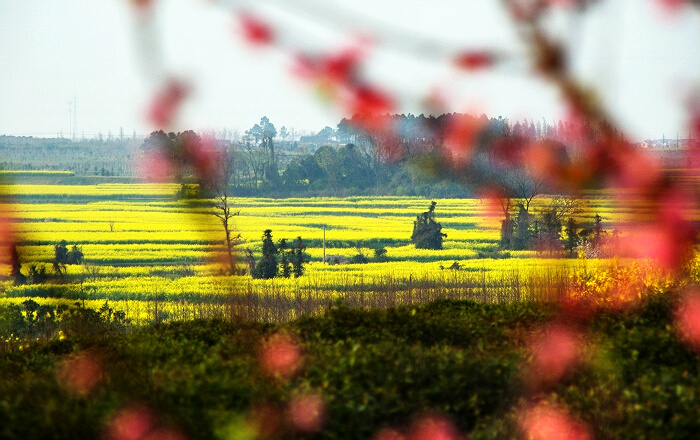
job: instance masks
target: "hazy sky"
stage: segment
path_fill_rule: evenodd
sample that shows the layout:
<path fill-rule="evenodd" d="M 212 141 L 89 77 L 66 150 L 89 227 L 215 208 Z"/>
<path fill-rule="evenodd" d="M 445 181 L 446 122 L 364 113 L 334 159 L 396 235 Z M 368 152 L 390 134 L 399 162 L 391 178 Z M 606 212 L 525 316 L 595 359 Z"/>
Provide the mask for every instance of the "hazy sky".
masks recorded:
<path fill-rule="evenodd" d="M 151 129 L 144 116 L 152 90 L 147 72 L 152 61 L 138 55 L 145 40 L 140 38 L 133 11 L 126 0 L 0 0 L 0 134 L 52 137 L 61 132 L 68 138 L 71 123 L 69 105 L 77 97 L 77 136 L 118 135 L 122 126 L 126 135 L 148 133 Z M 684 102 L 689 92 L 700 84 L 700 18 L 695 10 L 672 14 L 659 10 L 654 0 L 607 0 L 576 22 L 564 11 L 551 17 L 551 30 L 573 48 L 575 73 L 598 91 L 609 109 L 636 139 L 686 134 Z M 231 4 L 193 0 L 161 0 L 156 9 L 157 42 L 167 74 L 187 78 L 195 88 L 176 129 L 247 129 L 266 114 L 276 125 L 316 131 L 327 125 L 335 126 L 343 115 L 290 75 L 290 59 L 286 54 L 269 49 L 253 50 L 236 35 Z M 401 112 L 421 113 L 420 100 L 432 90 L 439 90 L 450 98 L 450 110 L 483 112 L 490 116 L 553 120 L 564 114 L 555 89 L 527 75 L 527 61 L 493 73 L 467 74 L 455 70 L 449 63 L 380 48 L 372 52 L 365 73 L 401 98 Z M 439 40 L 444 47 L 471 47 L 485 45 L 514 53 L 522 52 L 499 0 L 430 0 L 355 0 L 342 7 L 367 16 L 367 22 L 385 23 L 382 29 L 395 29 L 408 36 Z M 262 1 L 254 2 L 270 20 L 288 24 L 286 38 L 308 49 L 332 49 L 349 40 L 347 35 L 337 31 L 344 16 L 320 13 L 322 19 L 307 11 L 306 4 L 317 5 L 342 5 L 331 0 L 278 0 Z M 288 5 L 276 9 L 266 3 Z"/>

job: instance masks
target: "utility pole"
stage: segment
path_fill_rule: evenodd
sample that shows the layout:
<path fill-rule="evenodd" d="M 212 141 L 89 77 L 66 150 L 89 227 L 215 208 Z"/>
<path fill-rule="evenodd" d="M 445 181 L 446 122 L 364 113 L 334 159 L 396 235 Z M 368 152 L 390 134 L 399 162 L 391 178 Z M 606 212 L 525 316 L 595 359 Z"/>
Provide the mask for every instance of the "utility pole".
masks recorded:
<path fill-rule="evenodd" d="M 73 122 L 73 107 L 72 102 L 69 102 L 69 110 L 68 108 L 69 116 L 69 132 L 68 134 L 69 138 L 72 138 L 72 134 L 73 128 L 72 124 Z"/>
<path fill-rule="evenodd" d="M 76 141 L 77 125 L 77 97 L 78 96 L 74 95 L 73 106 L 73 126 L 72 137 L 72 141 Z"/>

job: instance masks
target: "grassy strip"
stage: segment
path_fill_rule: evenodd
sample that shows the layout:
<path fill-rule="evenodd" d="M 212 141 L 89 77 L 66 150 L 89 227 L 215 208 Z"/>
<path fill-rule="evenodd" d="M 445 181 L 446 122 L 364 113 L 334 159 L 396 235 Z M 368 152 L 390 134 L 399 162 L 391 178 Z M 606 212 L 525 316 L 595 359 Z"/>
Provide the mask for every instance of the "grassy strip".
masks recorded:
<path fill-rule="evenodd" d="M 407 432 L 427 415 L 444 417 L 472 439 L 520 438 L 517 412 L 534 397 L 526 392 L 525 372 L 530 358 L 527 347 L 533 333 L 555 315 L 554 307 L 543 302 L 494 305 L 442 300 L 422 306 L 366 311 L 337 306 L 321 317 L 310 317 L 279 325 L 197 321 L 151 326 L 129 333 L 114 332 L 110 326 L 84 326 L 76 333 L 78 319 L 62 330 L 68 338 L 34 342 L 9 340 L 0 346 L 0 420 L 0 438 L 97 438 L 113 432 L 121 421 L 136 413 L 152 433 L 176 432 L 189 438 L 256 438 L 256 426 L 276 438 L 369 439 L 385 427 Z M 562 382 L 533 398 L 557 404 L 590 427 L 595 439 L 690 438 L 698 431 L 696 396 L 700 387 L 697 356 L 678 341 L 671 321 L 675 306 L 673 296 L 657 296 L 632 311 L 597 314 L 588 328 L 586 361 Z M 265 373 L 265 343 L 276 333 L 296 340 L 304 359 L 295 374 L 274 377 Z M 290 412 L 300 396 L 320 396 L 322 406 L 320 431 L 303 432 Z M 76 382 L 68 367 L 96 368 L 95 383 Z"/>

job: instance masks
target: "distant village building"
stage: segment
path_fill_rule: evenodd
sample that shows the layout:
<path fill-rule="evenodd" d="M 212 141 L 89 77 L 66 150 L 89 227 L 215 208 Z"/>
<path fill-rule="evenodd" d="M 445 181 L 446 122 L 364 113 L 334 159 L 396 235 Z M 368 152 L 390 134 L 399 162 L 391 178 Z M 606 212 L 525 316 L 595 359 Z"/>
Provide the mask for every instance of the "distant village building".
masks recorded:
<path fill-rule="evenodd" d="M 667 139 L 665 137 L 661 139 L 647 139 L 641 142 L 639 145 L 641 148 L 650 149 L 676 149 L 689 148 L 692 142 L 692 139 L 685 138 Z"/>

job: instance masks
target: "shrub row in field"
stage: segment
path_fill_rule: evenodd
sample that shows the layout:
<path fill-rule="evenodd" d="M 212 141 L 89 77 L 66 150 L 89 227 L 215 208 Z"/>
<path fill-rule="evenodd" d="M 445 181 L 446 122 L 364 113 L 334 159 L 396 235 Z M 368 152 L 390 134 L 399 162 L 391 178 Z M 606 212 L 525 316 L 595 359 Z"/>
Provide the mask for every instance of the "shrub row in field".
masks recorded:
<path fill-rule="evenodd" d="M 110 433 L 136 413 L 151 433 L 178 433 L 188 438 L 229 438 L 226 434 L 255 436 L 272 433 L 274 438 L 368 439 L 387 428 L 406 433 L 427 417 L 447 421 L 473 439 L 520 438 L 518 413 L 532 399 L 558 405 L 586 425 L 598 439 L 692 438 L 699 428 L 696 400 L 700 386 L 697 355 L 679 343 L 670 323 L 675 306 L 673 296 L 657 296 L 633 311 L 602 313 L 592 321 L 588 344 L 595 348 L 588 360 L 563 382 L 536 396 L 528 395 L 522 379 L 529 362 L 528 337 L 555 314 L 552 305 L 531 303 L 487 305 L 464 301 L 440 301 L 422 306 L 369 311 L 335 307 L 322 317 L 301 319 L 285 325 L 230 323 L 218 321 L 200 321 L 153 326 L 131 333 L 95 338 L 70 337 L 66 339 L 3 345 L 0 354 L 0 420 L 0 436 L 7 438 L 96 438 Z M 317 416 L 301 424 L 295 412 L 298 403 L 311 404 Z M 94 381 L 77 381 L 68 368 L 78 366 L 94 373 Z M 269 351 L 271 340 L 288 344 L 277 351 Z M 268 353 L 283 353 L 281 360 L 268 360 Z M 289 373 L 270 369 L 293 366 Z"/>

